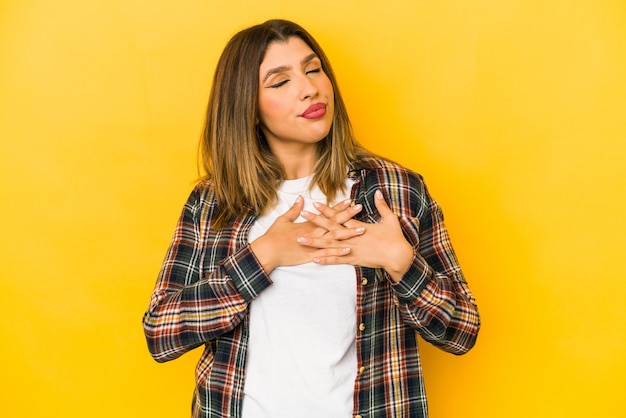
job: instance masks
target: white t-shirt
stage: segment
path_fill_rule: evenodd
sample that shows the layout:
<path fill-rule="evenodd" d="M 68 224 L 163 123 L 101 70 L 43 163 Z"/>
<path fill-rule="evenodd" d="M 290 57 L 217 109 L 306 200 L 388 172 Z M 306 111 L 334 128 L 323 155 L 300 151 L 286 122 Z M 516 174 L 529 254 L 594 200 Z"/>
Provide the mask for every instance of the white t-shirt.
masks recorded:
<path fill-rule="evenodd" d="M 351 417 L 353 412 L 353 396 L 357 365 L 355 344 L 356 328 L 356 275 L 353 265 L 319 265 L 308 263 L 297 266 L 278 267 L 269 274 L 274 283 L 250 304 L 250 332 L 242 418 Z M 272 211 L 258 219 L 252 227 L 249 236 L 250 243 L 263 234 L 277 217 L 285 213 L 293 204 L 298 194 L 305 198 L 305 210 L 317 213 L 312 204 L 314 200 L 326 204 L 326 198 L 316 186 L 309 192 L 310 177 L 300 179 L 284 181 L 278 192 L 278 203 Z M 337 202 L 347 199 L 353 182 L 348 180 L 346 195 L 338 196 Z M 296 222 L 305 221 L 300 217 Z"/>

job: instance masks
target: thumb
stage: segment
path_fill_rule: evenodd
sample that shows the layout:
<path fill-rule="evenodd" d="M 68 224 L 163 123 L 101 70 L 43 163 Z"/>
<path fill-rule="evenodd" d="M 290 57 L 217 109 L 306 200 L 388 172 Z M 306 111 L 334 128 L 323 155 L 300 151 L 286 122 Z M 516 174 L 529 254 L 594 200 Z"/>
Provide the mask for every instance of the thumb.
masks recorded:
<path fill-rule="evenodd" d="M 296 199 L 294 203 L 281 217 L 290 222 L 295 221 L 299 217 L 302 210 L 304 206 L 304 200 L 300 194 Z"/>
<path fill-rule="evenodd" d="M 392 211 L 387 204 L 381 191 L 376 189 L 375 196 L 375 200 L 374 198 L 375 205 L 382 218 L 383 219 L 387 218 L 391 216 L 395 217 L 395 215 Z"/>

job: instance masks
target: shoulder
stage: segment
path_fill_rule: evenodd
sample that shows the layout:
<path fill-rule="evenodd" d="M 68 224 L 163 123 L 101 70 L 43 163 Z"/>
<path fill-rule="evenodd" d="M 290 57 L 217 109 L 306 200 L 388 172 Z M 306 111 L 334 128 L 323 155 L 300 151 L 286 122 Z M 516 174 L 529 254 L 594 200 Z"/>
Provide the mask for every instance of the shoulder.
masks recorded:
<path fill-rule="evenodd" d="M 216 205 L 215 192 L 212 182 L 208 180 L 202 179 L 195 185 L 188 198 L 185 207 L 192 212 L 202 212 L 202 208 L 212 207 Z"/>
<path fill-rule="evenodd" d="M 207 179 L 202 179 L 195 185 L 193 193 L 197 194 L 197 195 L 205 200 L 213 200 L 215 197 L 215 192 L 214 185 L 212 181 Z"/>
<path fill-rule="evenodd" d="M 421 190 L 425 189 L 423 176 L 416 172 L 402 165 L 392 161 L 381 158 L 369 158 L 361 161 L 360 166 L 365 170 L 368 180 L 374 181 L 383 187 L 392 187 L 409 188 L 415 190 Z"/>
<path fill-rule="evenodd" d="M 422 176 L 416 172 L 390 160 L 378 158 L 371 158 L 362 161 L 363 165 L 354 166 L 361 170 L 361 178 L 363 182 L 364 201 L 366 205 L 371 204 L 372 209 L 375 190 L 381 190 L 388 204 L 400 216 L 421 216 L 427 212 L 432 203 L 432 199 L 429 194 Z"/>

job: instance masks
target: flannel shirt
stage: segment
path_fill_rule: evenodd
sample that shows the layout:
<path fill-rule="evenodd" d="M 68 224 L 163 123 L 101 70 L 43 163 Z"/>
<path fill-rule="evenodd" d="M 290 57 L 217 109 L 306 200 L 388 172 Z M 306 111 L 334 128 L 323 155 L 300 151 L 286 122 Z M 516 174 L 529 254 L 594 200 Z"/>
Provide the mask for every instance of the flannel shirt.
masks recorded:
<path fill-rule="evenodd" d="M 478 310 L 462 273 L 445 228 L 441 209 L 431 197 L 421 176 L 396 164 L 381 159 L 368 159 L 352 168 L 348 174 L 355 182 L 350 197 L 364 207 L 356 218 L 369 224 L 381 220 L 374 204 L 374 191 L 380 189 L 391 208 L 398 216 L 404 234 L 415 250 L 412 265 L 399 283 L 394 284 L 384 270 L 356 266 L 357 308 L 357 357 L 353 417 L 358 418 L 412 418 L 429 416 L 416 335 L 444 350 L 456 354 L 463 354 L 474 346 L 480 326 Z M 144 330 L 150 352 L 157 362 L 172 360 L 199 346 L 205 347 L 196 369 L 196 384 L 192 404 L 192 417 L 240 417 L 246 368 L 248 332 L 248 306 L 272 282 L 251 250 L 247 240 L 248 232 L 257 217 L 251 214 L 239 217 L 219 231 L 210 227 L 217 205 L 210 184 L 202 182 L 195 187 L 184 207 L 143 320 Z"/>

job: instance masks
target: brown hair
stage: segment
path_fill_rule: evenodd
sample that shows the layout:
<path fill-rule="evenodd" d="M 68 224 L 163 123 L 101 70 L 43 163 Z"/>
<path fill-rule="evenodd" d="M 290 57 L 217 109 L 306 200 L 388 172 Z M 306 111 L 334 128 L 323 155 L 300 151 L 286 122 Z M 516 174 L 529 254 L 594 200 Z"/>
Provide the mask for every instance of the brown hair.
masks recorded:
<path fill-rule="evenodd" d="M 297 24 L 284 20 L 271 20 L 243 30 L 234 35 L 227 44 L 217 64 L 207 109 L 205 126 L 200 145 L 201 160 L 207 179 L 214 189 L 217 202 L 217 214 L 213 221 L 216 228 L 221 228 L 234 216 L 243 215 L 250 212 L 260 215 L 275 202 L 278 187 L 284 179 L 284 171 L 282 165 L 272 153 L 260 129 L 256 124 L 258 119 L 259 69 L 269 45 L 274 42 L 285 42 L 292 37 L 299 37 L 311 48 L 321 61 L 323 70 L 331 81 L 334 91 L 334 118 L 329 134 L 319 142 L 312 184 L 317 184 L 331 202 L 345 186 L 346 171 L 355 161 L 371 155 L 355 140 L 345 105 L 339 91 L 335 77 L 329 62 L 321 47 L 309 33 Z"/>

